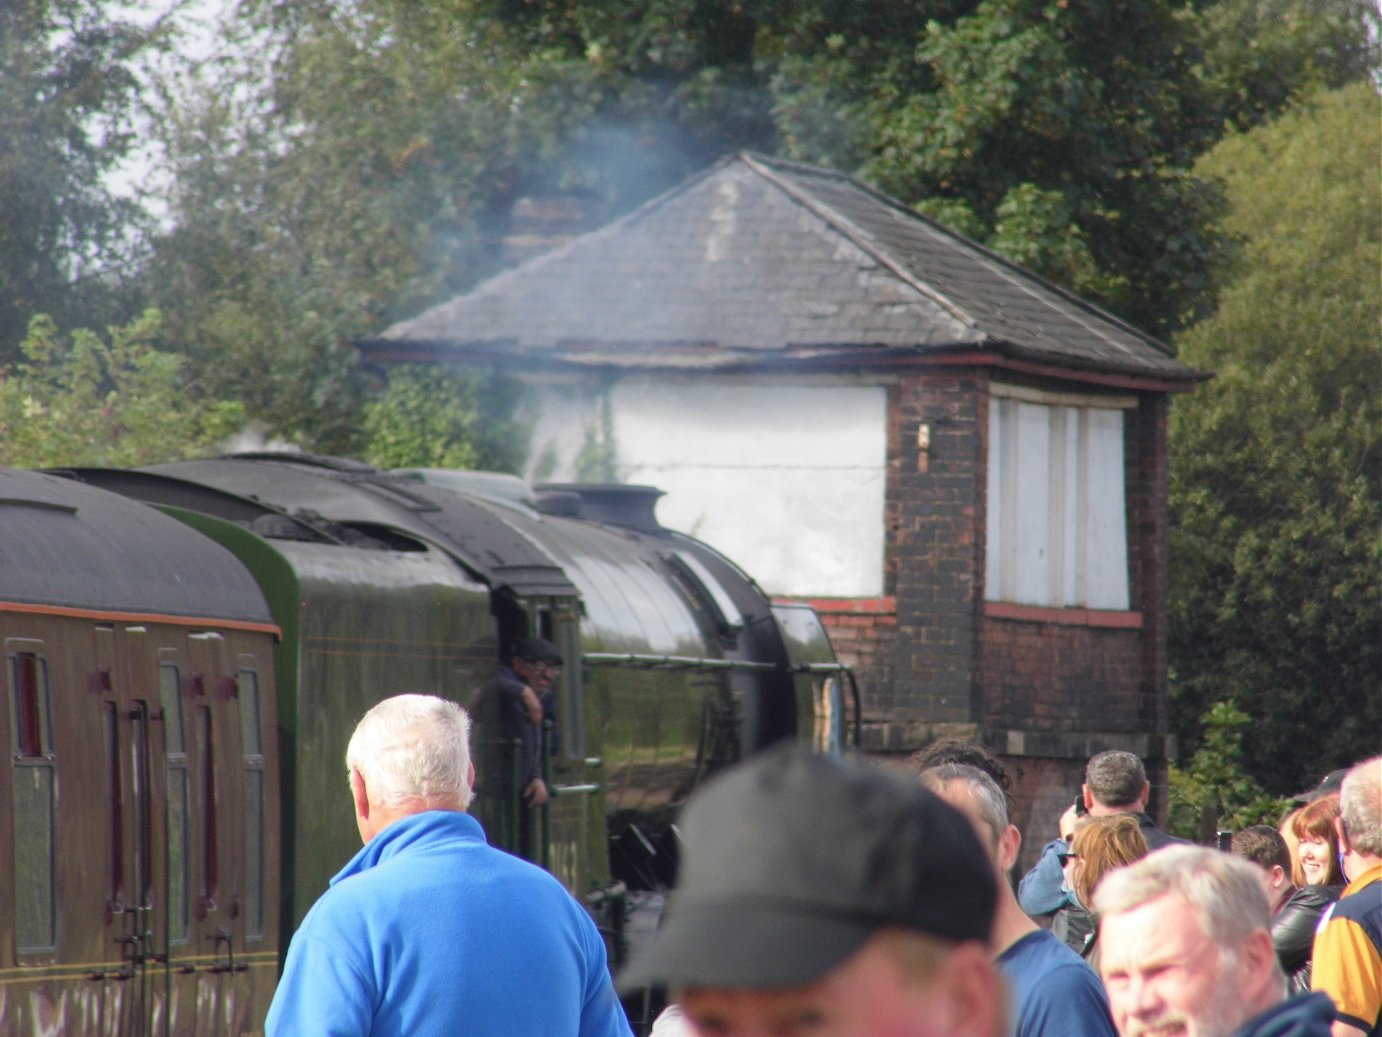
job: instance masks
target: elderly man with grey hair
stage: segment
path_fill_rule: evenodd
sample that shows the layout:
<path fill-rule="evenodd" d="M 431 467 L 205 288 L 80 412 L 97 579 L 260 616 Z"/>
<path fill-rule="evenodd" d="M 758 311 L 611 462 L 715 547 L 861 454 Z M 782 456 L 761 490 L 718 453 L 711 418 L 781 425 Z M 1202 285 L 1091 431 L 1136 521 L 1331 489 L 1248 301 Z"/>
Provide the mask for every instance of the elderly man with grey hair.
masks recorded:
<path fill-rule="evenodd" d="M 1269 912 L 1265 891 L 1253 865 L 1222 851 L 1192 846 L 1169 847 L 1108 875 L 1094 893 L 1094 909 L 1100 920 L 1102 951 L 1100 968 L 1121 1037 L 1327 1037 L 1335 1011 L 1328 997 L 1312 993 L 1285 1001 L 1286 986 L 1269 931 Z"/>
<path fill-rule="evenodd" d="M 458 1033 L 568 1035 L 572 1037 L 630 1037 L 631 1032 L 612 985 L 603 940 L 585 911 L 552 876 L 533 865 L 488 846 L 479 824 L 467 814 L 474 778 L 468 743 L 470 719 L 457 703 L 427 695 L 399 695 L 376 704 L 359 723 L 346 751 L 349 787 L 363 848 L 335 878 L 294 935 L 266 1022 L 268 1037 L 329 1034 L 335 1037 L 436 1037 Z"/>
<path fill-rule="evenodd" d="M 994 779 L 978 767 L 956 763 L 945 763 L 920 771 L 921 783 L 968 817 L 991 859 L 997 881 L 998 898 L 989 947 L 1013 994 L 1012 1037 L 1115 1037 L 1106 997 L 1096 975 L 1079 955 L 1050 932 L 1039 927 L 1019 906 L 1008 876 L 1021 848 L 1021 833 L 1009 821 L 1005 795 Z"/>

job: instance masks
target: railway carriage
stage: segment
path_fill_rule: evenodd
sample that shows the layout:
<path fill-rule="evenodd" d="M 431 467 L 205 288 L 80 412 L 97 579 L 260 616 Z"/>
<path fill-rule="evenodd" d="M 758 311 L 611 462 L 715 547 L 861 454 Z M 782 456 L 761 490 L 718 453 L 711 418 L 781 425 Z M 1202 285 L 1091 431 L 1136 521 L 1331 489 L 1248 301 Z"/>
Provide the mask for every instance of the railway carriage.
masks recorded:
<path fill-rule="evenodd" d="M 278 631 L 258 584 L 230 552 L 168 516 L 66 480 L 36 473 L 0 471 L 0 635 L 5 651 L 5 708 L 0 714 L 0 736 L 10 753 L 0 772 L 0 938 L 0 1033 L 69 1035 L 181 1033 L 237 1034 L 254 1029 L 265 1012 L 277 976 L 279 846 L 277 732 L 273 714 L 273 655 Z"/>

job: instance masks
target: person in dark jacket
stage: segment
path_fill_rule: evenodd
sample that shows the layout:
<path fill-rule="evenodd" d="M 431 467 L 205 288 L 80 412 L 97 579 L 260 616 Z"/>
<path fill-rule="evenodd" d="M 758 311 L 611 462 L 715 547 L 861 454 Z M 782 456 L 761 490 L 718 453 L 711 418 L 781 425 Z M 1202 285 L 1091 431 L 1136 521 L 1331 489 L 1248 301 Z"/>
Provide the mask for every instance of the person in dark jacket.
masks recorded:
<path fill-rule="evenodd" d="M 554 643 L 538 637 L 517 638 L 492 676 L 474 692 L 466 706 L 476 725 L 481 804 L 476 813 L 484 818 L 495 844 L 530 860 L 541 860 L 543 829 L 541 810 L 549 801 L 544 764 L 556 751 L 555 739 L 556 687 L 563 659 Z"/>
<path fill-rule="evenodd" d="M 562 667 L 563 657 L 553 643 L 542 638 L 524 637 L 515 642 L 507 664 L 499 666 L 493 676 L 475 692 L 468 706 L 468 712 L 481 717 L 490 709 L 497 710 L 501 737 L 517 746 L 517 788 L 530 806 L 539 807 L 547 803 L 549 794 L 542 776 L 541 741 L 543 720 L 553 718 L 555 711 L 554 685 Z M 507 769 L 500 777 L 504 784 L 514 781 Z"/>
<path fill-rule="evenodd" d="M 1312 885 L 1298 886 L 1291 881 L 1291 858 L 1288 845 L 1277 829 L 1260 825 L 1244 829 L 1233 835 L 1230 852 L 1256 865 L 1261 874 L 1272 912 L 1270 929 L 1278 959 L 1294 993 L 1304 993 L 1310 990 L 1311 955 L 1315 932 L 1325 910 L 1337 897 L 1341 887 Z"/>
<path fill-rule="evenodd" d="M 1092 921 L 1063 884 L 1062 860 L 1069 852 L 1074 829 L 1082 813 L 1095 817 L 1127 814 L 1135 817 L 1150 851 L 1185 842 L 1157 829 L 1147 810 L 1151 787 L 1142 761 L 1132 752 L 1113 750 L 1096 754 L 1088 761 L 1080 798 L 1065 811 L 1059 822 L 1060 838 L 1047 843 L 1038 862 L 1020 881 L 1017 897 L 1024 911 L 1033 916 L 1053 916 L 1052 931 L 1062 935 L 1075 950 L 1081 950 L 1092 927 Z"/>
<path fill-rule="evenodd" d="M 1115 1023 L 1122 1037 L 1162 1034 L 1184 1037 L 1328 1037 L 1336 1012 L 1329 997 L 1309 993 L 1289 1000 L 1270 934 L 1268 904 L 1257 869 L 1245 860 L 1216 849 L 1185 845 L 1166 848 L 1106 876 L 1094 895 L 1094 909 L 1100 918 L 1101 970 Z"/>

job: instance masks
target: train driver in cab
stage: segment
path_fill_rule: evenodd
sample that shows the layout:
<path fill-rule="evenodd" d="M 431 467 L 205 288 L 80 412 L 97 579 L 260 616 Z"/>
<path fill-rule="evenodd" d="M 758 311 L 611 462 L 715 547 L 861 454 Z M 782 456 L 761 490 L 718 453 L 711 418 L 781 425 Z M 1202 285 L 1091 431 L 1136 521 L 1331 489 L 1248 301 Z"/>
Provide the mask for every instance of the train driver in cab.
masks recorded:
<path fill-rule="evenodd" d="M 542 775 L 542 725 L 545 718 L 554 718 L 556 710 L 554 686 L 563 664 L 563 657 L 553 642 L 537 637 L 522 637 L 514 643 L 508 662 L 499 666 L 494 675 L 477 690 L 470 703 L 470 713 L 478 718 L 497 716 L 500 734 L 505 741 L 517 744 L 516 785 L 525 801 L 532 807 L 540 807 L 548 803 L 549 793 Z"/>

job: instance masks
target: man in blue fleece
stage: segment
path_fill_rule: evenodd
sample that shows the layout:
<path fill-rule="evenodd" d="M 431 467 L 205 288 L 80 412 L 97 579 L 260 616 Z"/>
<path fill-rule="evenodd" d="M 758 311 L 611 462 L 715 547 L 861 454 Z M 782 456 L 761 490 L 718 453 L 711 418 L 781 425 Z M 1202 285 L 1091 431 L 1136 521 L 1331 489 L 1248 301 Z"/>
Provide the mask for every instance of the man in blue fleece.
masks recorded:
<path fill-rule="evenodd" d="M 364 847 L 332 881 L 294 935 L 267 1020 L 268 1037 L 404 1037 L 536 1034 L 578 1037 L 632 1037 L 613 988 L 602 938 L 584 910 L 552 876 L 533 865 L 488 846 L 479 824 L 467 814 L 475 775 L 468 747 L 470 719 L 458 704 L 428 695 L 400 695 L 379 703 L 363 717 L 352 736 L 346 758 L 357 823 Z"/>

